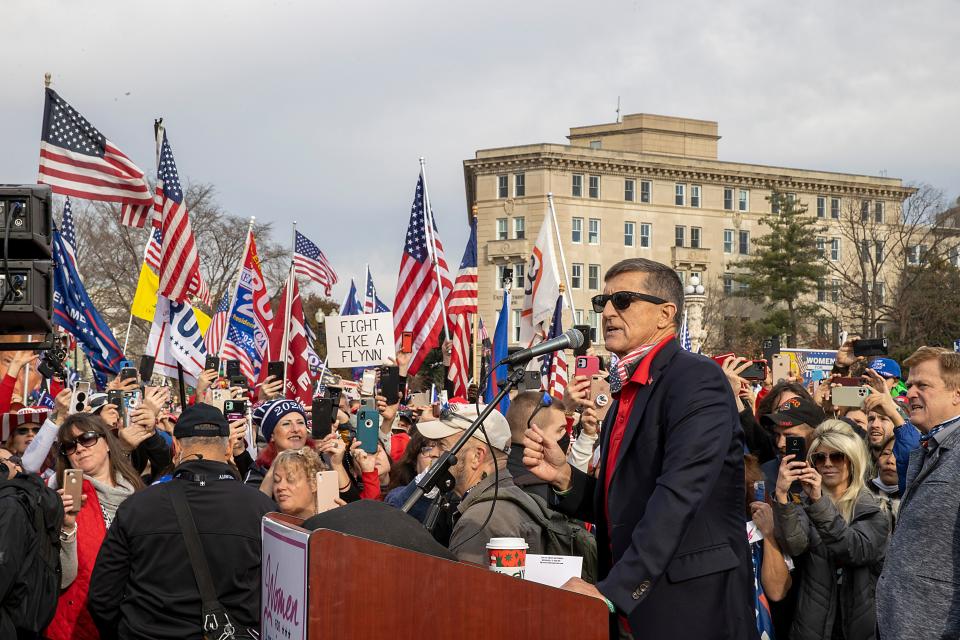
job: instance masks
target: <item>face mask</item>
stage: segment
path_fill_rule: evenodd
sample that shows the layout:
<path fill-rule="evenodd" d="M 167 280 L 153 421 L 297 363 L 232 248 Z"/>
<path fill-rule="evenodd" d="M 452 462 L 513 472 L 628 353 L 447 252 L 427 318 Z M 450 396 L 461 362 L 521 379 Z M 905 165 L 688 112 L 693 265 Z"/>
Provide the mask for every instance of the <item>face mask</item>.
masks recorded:
<path fill-rule="evenodd" d="M 565 433 L 563 437 L 558 440 L 557 443 L 561 450 L 566 454 L 569 449 L 571 440 L 569 433 Z"/>

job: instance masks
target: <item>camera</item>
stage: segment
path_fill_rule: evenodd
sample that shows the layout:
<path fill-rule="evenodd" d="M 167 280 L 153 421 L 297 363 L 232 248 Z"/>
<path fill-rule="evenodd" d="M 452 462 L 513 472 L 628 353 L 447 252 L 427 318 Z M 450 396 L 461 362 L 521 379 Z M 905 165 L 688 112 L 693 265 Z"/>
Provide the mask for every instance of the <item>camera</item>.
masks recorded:
<path fill-rule="evenodd" d="M 39 361 L 37 367 L 38 372 L 47 379 L 57 378 L 61 380 L 67 378 L 67 373 L 64 364 L 67 354 L 67 352 L 60 338 L 53 340 L 53 345 L 48 349 L 41 351 Z"/>

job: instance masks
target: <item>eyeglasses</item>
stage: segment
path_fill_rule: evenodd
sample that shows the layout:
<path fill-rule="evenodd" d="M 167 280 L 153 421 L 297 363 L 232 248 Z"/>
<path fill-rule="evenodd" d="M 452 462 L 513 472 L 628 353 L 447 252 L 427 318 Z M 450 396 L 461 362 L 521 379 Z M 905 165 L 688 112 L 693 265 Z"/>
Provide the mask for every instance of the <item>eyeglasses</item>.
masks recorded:
<path fill-rule="evenodd" d="M 592 309 L 597 313 L 602 313 L 608 301 L 612 302 L 615 309 L 621 311 L 628 309 L 634 300 L 640 300 L 656 304 L 666 304 L 668 301 L 652 295 L 637 292 L 625 291 L 618 291 L 612 294 L 602 294 L 591 297 Z"/>
<path fill-rule="evenodd" d="M 21 436 L 30 434 L 37 435 L 40 430 L 39 426 L 35 427 L 31 427 L 21 426 L 16 429 L 16 434 Z"/>
<path fill-rule="evenodd" d="M 435 449 L 440 449 L 439 444 L 435 443 L 428 443 L 421 446 L 420 451 L 420 455 L 428 456 Z"/>
<path fill-rule="evenodd" d="M 828 458 L 833 466 L 840 466 L 846 459 L 845 453 L 835 451 L 828 454 L 824 452 L 818 452 L 811 454 L 810 459 L 814 466 L 823 466 Z"/>
<path fill-rule="evenodd" d="M 68 440 L 60 442 L 60 452 L 63 456 L 67 456 L 76 452 L 78 444 L 86 448 L 94 446 L 100 438 L 105 437 L 103 434 L 92 431 L 86 431 L 74 440 Z"/>

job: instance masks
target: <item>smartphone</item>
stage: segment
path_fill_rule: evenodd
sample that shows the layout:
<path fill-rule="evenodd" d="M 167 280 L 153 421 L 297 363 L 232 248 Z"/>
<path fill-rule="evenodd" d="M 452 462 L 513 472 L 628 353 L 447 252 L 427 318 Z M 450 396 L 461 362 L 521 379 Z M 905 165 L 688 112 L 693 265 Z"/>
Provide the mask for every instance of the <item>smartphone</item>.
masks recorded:
<path fill-rule="evenodd" d="M 753 482 L 754 494 L 754 500 L 760 502 L 765 502 L 766 500 L 765 481 L 761 480 Z"/>
<path fill-rule="evenodd" d="M 85 410 L 87 401 L 90 393 L 90 383 L 81 381 L 75 383 L 71 400 L 70 413 L 79 413 Z"/>
<path fill-rule="evenodd" d="M 227 421 L 230 422 L 241 419 L 246 417 L 247 407 L 247 400 L 226 399 L 223 404 L 223 413 Z"/>
<path fill-rule="evenodd" d="M 360 391 L 361 396 L 373 396 L 376 389 L 376 369 L 364 369 L 361 380 Z"/>
<path fill-rule="evenodd" d="M 118 411 L 122 411 L 123 407 L 123 392 L 120 390 L 108 390 L 107 394 L 108 396 L 108 403 L 115 405 L 117 407 Z"/>
<path fill-rule="evenodd" d="M 795 455 L 794 461 L 806 462 L 806 438 L 799 436 L 785 436 L 786 442 L 785 455 Z"/>
<path fill-rule="evenodd" d="M 591 377 L 590 395 L 596 407 L 596 411 L 601 422 L 603 421 L 612 403 L 609 383 L 606 378 L 600 375 L 595 375 Z"/>
<path fill-rule="evenodd" d="M 311 409 L 311 437 L 315 440 L 319 440 L 330 434 L 332 429 L 332 423 L 335 417 L 335 413 L 337 406 L 331 398 L 313 398 Z"/>
<path fill-rule="evenodd" d="M 358 411 L 365 409 L 373 411 L 376 411 L 376 399 L 372 396 L 364 396 L 360 398 L 360 405 Z"/>
<path fill-rule="evenodd" d="M 412 353 L 413 349 L 413 332 L 403 332 L 401 336 L 401 344 L 400 351 L 403 353 Z"/>
<path fill-rule="evenodd" d="M 337 507 L 336 498 L 339 498 L 339 486 L 338 473 L 335 471 L 321 471 L 316 473 L 317 499 L 317 512 L 321 513 Z"/>
<path fill-rule="evenodd" d="M 138 379 L 138 372 L 135 367 L 129 366 L 121 369 L 119 376 L 121 381 L 124 381 L 130 379 Z"/>
<path fill-rule="evenodd" d="M 238 376 L 242 375 L 240 367 L 240 360 L 231 359 L 226 361 L 225 377 L 231 379 Z"/>
<path fill-rule="evenodd" d="M 285 367 L 283 362 L 279 361 L 270 361 L 267 366 L 267 372 L 268 376 L 273 376 L 277 380 L 283 381 L 285 374 Z"/>
<path fill-rule="evenodd" d="M 591 347 L 590 330 L 591 329 L 589 325 L 574 325 L 574 328 L 581 332 L 584 338 L 583 343 L 580 347 L 574 350 L 574 356 L 585 356 Z"/>
<path fill-rule="evenodd" d="M 859 357 L 882 356 L 888 354 L 888 340 L 885 338 L 878 338 L 874 339 L 864 339 L 852 341 L 853 355 Z"/>
<path fill-rule="evenodd" d="M 398 404 L 400 397 L 400 382 L 399 367 L 395 366 L 383 366 L 379 368 L 379 381 L 380 395 L 384 396 L 388 405 Z"/>
<path fill-rule="evenodd" d="M 210 355 L 208 354 L 205 359 L 204 370 L 214 370 L 219 372 L 219 358 L 215 355 Z"/>
<path fill-rule="evenodd" d="M 740 373 L 740 377 L 752 381 L 762 381 L 766 379 L 767 375 L 767 363 L 762 360 L 754 360 L 745 370 Z"/>
<path fill-rule="evenodd" d="M 785 354 L 781 353 L 777 353 L 772 356 L 771 368 L 773 384 L 776 384 L 785 380 L 789 377 L 790 371 L 790 364 L 789 357 Z"/>
<path fill-rule="evenodd" d="M 771 363 L 773 354 L 780 352 L 780 342 L 779 337 L 771 337 L 771 338 L 763 340 L 762 347 L 763 358 L 767 363 Z"/>
<path fill-rule="evenodd" d="M 409 402 L 409 406 L 421 407 L 425 406 L 429 406 L 431 403 L 431 395 L 429 391 L 424 392 L 419 392 L 412 394 Z"/>
<path fill-rule="evenodd" d="M 155 357 L 145 354 L 141 356 L 139 364 L 139 373 L 141 381 L 148 381 L 152 378 L 155 362 Z"/>
<path fill-rule="evenodd" d="M 247 380 L 245 376 L 241 374 L 242 375 L 232 376 L 229 379 L 229 383 L 231 387 L 239 387 L 245 389 L 247 388 L 248 384 Z"/>
<path fill-rule="evenodd" d="M 856 387 L 842 386 L 831 389 L 831 402 L 834 406 L 841 407 L 851 407 L 862 408 L 866 397 L 870 395 L 871 391 L 870 387 L 858 386 Z"/>
<path fill-rule="evenodd" d="M 81 504 L 83 473 L 80 469 L 69 468 L 64 470 L 64 493 L 73 497 L 73 507 L 70 513 L 78 513 L 81 508 Z"/>
<path fill-rule="evenodd" d="M 584 376 L 588 378 L 595 374 L 599 373 L 600 369 L 600 362 L 598 356 L 577 356 L 575 359 L 575 376 Z"/>
<path fill-rule="evenodd" d="M 336 419 L 336 412 L 340 405 L 342 393 L 342 389 L 337 387 L 328 387 L 326 389 L 326 397 L 332 399 L 334 411 L 331 416 L 332 421 Z"/>
<path fill-rule="evenodd" d="M 209 404 L 217 408 L 222 412 L 223 412 L 226 400 L 232 399 L 228 389 L 212 389 Z"/>
<path fill-rule="evenodd" d="M 735 357 L 735 353 L 731 352 L 711 357 L 713 360 L 722 367 L 727 359 Z"/>
<path fill-rule="evenodd" d="M 357 418 L 357 438 L 361 443 L 361 449 L 369 454 L 376 454 L 379 441 L 379 428 L 380 416 L 378 411 L 362 408 L 358 411 Z"/>
<path fill-rule="evenodd" d="M 123 408 L 122 412 L 123 416 L 123 423 L 124 427 L 128 427 L 130 425 L 131 415 L 132 411 L 136 410 L 142 403 L 142 392 L 138 389 L 130 392 L 123 392 L 122 399 Z"/>
<path fill-rule="evenodd" d="M 864 384 L 863 379 L 852 377 L 845 377 L 838 376 L 828 380 L 828 382 L 833 385 L 837 385 L 845 387 L 858 387 Z"/>

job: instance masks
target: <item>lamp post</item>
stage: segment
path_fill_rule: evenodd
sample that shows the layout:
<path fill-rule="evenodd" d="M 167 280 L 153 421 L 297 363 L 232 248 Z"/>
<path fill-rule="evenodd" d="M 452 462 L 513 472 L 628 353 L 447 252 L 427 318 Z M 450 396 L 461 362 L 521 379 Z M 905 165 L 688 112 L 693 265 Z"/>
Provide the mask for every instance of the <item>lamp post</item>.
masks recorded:
<path fill-rule="evenodd" d="M 698 277 L 693 276 L 684 289 L 685 298 L 684 302 L 687 313 L 687 328 L 690 336 L 692 352 L 697 352 L 701 350 L 706 337 L 703 320 L 704 310 L 706 300 L 705 289 Z"/>

